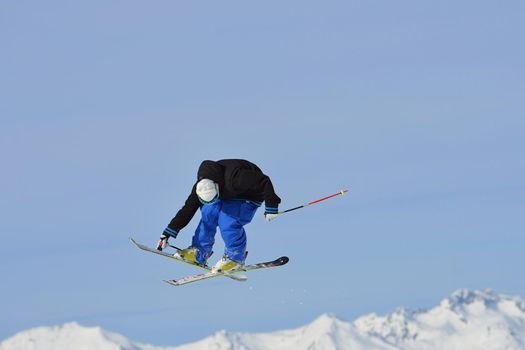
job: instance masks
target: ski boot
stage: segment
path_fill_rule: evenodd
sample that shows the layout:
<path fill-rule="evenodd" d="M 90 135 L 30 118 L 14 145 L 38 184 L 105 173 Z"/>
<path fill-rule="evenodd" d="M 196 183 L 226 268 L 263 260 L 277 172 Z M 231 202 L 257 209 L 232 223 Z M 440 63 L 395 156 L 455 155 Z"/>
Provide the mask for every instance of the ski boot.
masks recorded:
<path fill-rule="evenodd" d="M 211 272 L 216 273 L 226 273 L 233 272 L 237 270 L 241 269 L 244 267 L 244 263 L 239 263 L 232 260 L 226 255 L 225 255 L 212 267 Z"/>
<path fill-rule="evenodd" d="M 206 266 L 206 262 L 202 263 L 197 260 L 197 256 L 198 252 L 196 247 L 190 246 L 191 247 L 177 251 L 173 256 L 177 258 L 186 261 L 190 263 L 199 265 L 204 266 Z"/>

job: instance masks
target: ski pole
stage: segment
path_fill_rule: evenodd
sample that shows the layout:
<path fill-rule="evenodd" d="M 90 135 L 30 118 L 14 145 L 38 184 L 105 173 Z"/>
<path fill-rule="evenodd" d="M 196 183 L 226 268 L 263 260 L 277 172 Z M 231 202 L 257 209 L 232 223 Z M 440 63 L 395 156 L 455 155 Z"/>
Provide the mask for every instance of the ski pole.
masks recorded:
<path fill-rule="evenodd" d="M 168 245 L 178 251 L 181 251 L 184 250 L 176 246 L 169 244 Z"/>
<path fill-rule="evenodd" d="M 278 214 L 282 214 L 293 211 L 299 209 L 318 203 L 334 197 L 336 196 L 343 195 L 350 190 L 346 189 L 343 189 L 343 190 L 329 196 L 324 197 L 310 202 L 303 205 L 299 206 L 276 213 Z"/>

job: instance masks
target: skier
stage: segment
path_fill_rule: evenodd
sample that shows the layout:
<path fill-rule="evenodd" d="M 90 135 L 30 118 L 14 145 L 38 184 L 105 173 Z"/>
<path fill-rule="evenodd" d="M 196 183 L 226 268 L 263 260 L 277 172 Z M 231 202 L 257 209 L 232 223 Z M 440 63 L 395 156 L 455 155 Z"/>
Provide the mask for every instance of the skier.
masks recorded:
<path fill-rule="evenodd" d="M 243 226 L 251 222 L 258 208 L 265 202 L 265 209 L 264 216 L 268 222 L 278 217 L 278 206 L 281 200 L 275 193 L 271 180 L 258 166 L 246 160 L 236 159 L 225 159 L 217 161 L 206 160 L 201 163 L 197 173 L 197 181 L 185 203 L 163 232 L 158 243 L 157 249 L 161 251 L 167 246 L 169 237 L 177 238 L 178 233 L 190 222 L 199 207 L 201 212 L 201 219 L 193 237 L 191 246 L 176 253 L 178 257 L 191 262 L 205 265 L 212 252 L 217 227 L 219 227 L 225 244 L 224 256 L 212 268 L 213 272 L 233 271 L 243 267 L 246 255 L 246 233 Z"/>

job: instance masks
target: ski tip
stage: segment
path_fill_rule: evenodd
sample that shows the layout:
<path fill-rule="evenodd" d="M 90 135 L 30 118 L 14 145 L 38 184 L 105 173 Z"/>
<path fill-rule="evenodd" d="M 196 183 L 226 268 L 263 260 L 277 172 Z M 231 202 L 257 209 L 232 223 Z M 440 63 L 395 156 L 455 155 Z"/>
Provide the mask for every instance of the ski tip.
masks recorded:
<path fill-rule="evenodd" d="M 134 246 L 142 249 L 141 244 L 137 242 L 134 238 L 130 237 L 129 236 L 129 240 Z"/>
<path fill-rule="evenodd" d="M 289 258 L 287 256 L 283 256 L 279 258 L 278 257 L 277 261 L 279 265 L 284 265 L 288 263 L 289 262 Z"/>

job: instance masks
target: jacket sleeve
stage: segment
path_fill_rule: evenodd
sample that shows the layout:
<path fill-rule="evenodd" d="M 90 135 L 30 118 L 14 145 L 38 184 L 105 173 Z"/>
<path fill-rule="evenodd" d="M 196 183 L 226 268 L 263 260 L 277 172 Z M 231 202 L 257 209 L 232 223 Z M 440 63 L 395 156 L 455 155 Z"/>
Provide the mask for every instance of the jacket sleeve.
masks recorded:
<path fill-rule="evenodd" d="M 177 233 L 185 227 L 191 220 L 200 206 L 200 203 L 197 196 L 196 191 L 196 185 L 195 185 L 182 208 L 178 211 L 176 215 L 171 221 L 167 227 L 177 232 Z"/>
<path fill-rule="evenodd" d="M 281 200 L 276 194 L 272 183 L 270 179 L 267 175 L 263 175 L 261 178 L 261 184 L 263 189 L 264 195 L 265 206 L 268 208 L 278 208 L 279 203 L 280 205 Z"/>

